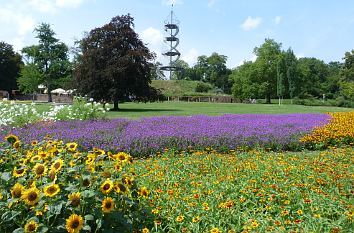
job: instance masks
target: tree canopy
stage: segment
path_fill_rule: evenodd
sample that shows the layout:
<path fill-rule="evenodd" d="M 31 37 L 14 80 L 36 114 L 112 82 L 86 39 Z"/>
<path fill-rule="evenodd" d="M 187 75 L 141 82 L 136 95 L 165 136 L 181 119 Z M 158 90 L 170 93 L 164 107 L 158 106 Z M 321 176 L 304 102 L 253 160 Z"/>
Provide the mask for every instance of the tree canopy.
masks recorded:
<path fill-rule="evenodd" d="M 107 24 L 101 27 L 96 28 L 87 33 L 84 38 L 80 41 L 80 53 L 75 66 L 75 77 L 79 93 L 89 96 L 100 101 L 113 101 L 114 105 L 113 110 L 119 110 L 118 105 L 119 101 L 124 101 L 128 99 L 136 101 L 147 101 L 157 96 L 157 91 L 149 85 L 151 81 L 151 67 L 154 65 L 150 62 L 156 57 L 154 53 L 150 52 L 134 30 L 134 19 L 129 14 L 115 17 Z"/>
<path fill-rule="evenodd" d="M 55 38 L 55 33 L 47 23 L 41 23 L 35 30 L 38 41 L 38 44 L 26 47 L 21 50 L 24 55 L 26 60 L 25 63 L 26 63 L 21 72 L 21 76 L 18 81 L 20 87 L 23 91 L 28 92 L 36 91 L 38 84 L 45 84 L 48 91 L 48 102 L 52 102 L 52 98 L 51 91 L 58 87 L 62 87 L 71 77 L 71 64 L 68 55 L 68 47 L 62 42 Z"/>
<path fill-rule="evenodd" d="M 10 97 L 11 99 L 11 90 L 13 90 L 17 89 L 17 85 L 16 80 L 19 74 L 20 68 L 22 64 L 21 58 L 22 59 L 20 54 L 16 53 L 11 45 L 1 41 L 0 44 L 0 90 L 5 90 L 9 92 Z"/>

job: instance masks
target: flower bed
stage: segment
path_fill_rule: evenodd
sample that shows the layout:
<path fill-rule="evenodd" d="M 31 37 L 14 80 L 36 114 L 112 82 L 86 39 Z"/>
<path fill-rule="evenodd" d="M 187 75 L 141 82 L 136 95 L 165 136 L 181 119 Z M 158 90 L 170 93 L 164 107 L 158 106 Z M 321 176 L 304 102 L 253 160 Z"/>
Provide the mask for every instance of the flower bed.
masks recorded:
<path fill-rule="evenodd" d="M 47 122 L 31 125 L 21 128 L 6 130 L 6 133 L 12 133 L 18 135 L 27 143 L 34 139 L 39 140 L 46 136 L 66 142 L 75 141 L 80 143 L 83 149 L 90 149 L 97 147 L 112 151 L 125 151 L 134 155 L 147 155 L 168 148 L 183 150 L 190 148 L 204 149 L 210 147 L 221 151 L 231 149 L 261 147 L 276 149 L 295 149 L 300 146 L 299 139 L 306 134 L 311 132 L 314 127 L 323 125 L 329 122 L 330 116 L 326 114 L 297 114 L 275 115 L 229 115 L 219 116 L 206 116 L 202 115 L 186 117 L 161 117 L 143 118 L 139 120 L 116 119 L 112 120 L 86 121 L 69 121 Z"/>

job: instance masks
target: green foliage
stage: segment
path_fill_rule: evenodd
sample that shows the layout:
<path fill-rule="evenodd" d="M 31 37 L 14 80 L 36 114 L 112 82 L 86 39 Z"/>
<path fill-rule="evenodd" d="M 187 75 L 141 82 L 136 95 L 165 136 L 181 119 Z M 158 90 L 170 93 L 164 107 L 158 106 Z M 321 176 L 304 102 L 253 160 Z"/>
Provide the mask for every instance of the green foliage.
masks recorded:
<path fill-rule="evenodd" d="M 134 30 L 133 18 L 129 15 L 124 15 L 115 17 L 107 24 L 92 30 L 80 41 L 80 52 L 75 69 L 75 75 L 78 92 L 84 95 L 86 94 L 91 97 L 101 101 L 114 102 L 114 110 L 118 110 L 118 101 L 122 102 L 127 100 L 142 101 L 157 99 L 158 95 L 157 91 L 150 87 L 151 77 L 151 65 L 150 61 L 155 57 L 140 39 L 138 35 Z"/>
<path fill-rule="evenodd" d="M 211 90 L 212 88 L 211 84 L 206 83 L 202 82 L 198 82 L 196 88 L 195 86 L 195 91 L 198 92 L 205 92 L 205 93 Z"/>
<path fill-rule="evenodd" d="M 48 90 L 48 102 L 52 102 L 51 91 L 56 88 L 64 86 L 71 76 L 71 66 L 68 55 L 68 47 L 63 43 L 54 37 L 55 33 L 47 23 L 41 23 L 35 30 L 38 41 L 38 45 L 34 45 L 23 48 L 22 51 L 26 59 L 26 63 L 21 73 L 21 77 L 18 81 L 23 90 L 28 91 L 35 91 L 35 86 L 40 82 L 44 84 Z"/>
<path fill-rule="evenodd" d="M 11 98 L 11 90 L 15 90 L 17 89 L 17 85 L 16 80 L 19 74 L 20 68 L 22 64 L 21 57 L 21 55 L 15 52 L 14 51 L 12 46 L 2 41 L 0 41 L 0 90 L 5 90 L 9 91 Z"/>

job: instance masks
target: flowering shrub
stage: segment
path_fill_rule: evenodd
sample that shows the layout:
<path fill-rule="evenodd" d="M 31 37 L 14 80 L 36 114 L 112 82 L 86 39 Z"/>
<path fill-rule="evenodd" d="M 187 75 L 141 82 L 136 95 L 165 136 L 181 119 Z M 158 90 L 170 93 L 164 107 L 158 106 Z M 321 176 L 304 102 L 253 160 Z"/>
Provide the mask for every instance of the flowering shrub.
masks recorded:
<path fill-rule="evenodd" d="M 306 143 L 308 147 L 326 147 L 336 145 L 354 145 L 354 112 L 344 112 L 342 113 L 328 113 L 332 117 L 331 121 L 327 124 L 323 126 L 316 127 L 310 134 L 304 136 L 300 141 Z"/>
<path fill-rule="evenodd" d="M 94 102 L 88 102 L 83 98 L 74 98 L 74 101 L 72 105 L 59 105 L 51 106 L 48 111 L 39 112 L 36 108 L 34 103 L 30 104 L 15 104 L 15 102 L 8 102 L 6 101 L 0 102 L 0 126 L 10 126 L 15 127 L 27 125 L 27 124 L 42 121 L 74 120 L 75 119 L 84 120 L 97 119 L 101 119 L 106 117 L 106 111 L 101 104 Z"/>
<path fill-rule="evenodd" d="M 225 151 L 229 149 L 261 147 L 276 149 L 296 149 L 301 146 L 299 140 L 302 136 L 309 132 L 316 126 L 326 124 L 330 118 L 327 114 L 298 114 L 276 115 L 259 115 L 252 115 L 195 116 L 185 117 L 160 117 L 144 118 L 137 120 L 118 119 L 94 121 L 61 121 L 31 125 L 21 128 L 8 130 L 9 132 L 20 136 L 27 144 L 33 139 L 40 140 L 47 135 L 66 142 L 75 141 L 80 143 L 87 150 L 97 146 L 105 150 L 116 151 L 126 151 L 134 156 L 141 155 L 148 155 L 167 148 L 173 148 L 181 150 L 185 150 L 191 147 L 201 149 L 211 147 L 220 151 Z"/>
<path fill-rule="evenodd" d="M 30 145 L 24 144 L 14 135 L 7 135 L 5 143 L 0 143 L 0 232 L 80 232 L 78 231 L 99 232 L 111 231 L 116 232 L 131 232 L 135 229 L 141 229 L 145 227 L 144 223 L 149 218 L 146 210 L 139 204 L 139 200 L 149 197 L 149 190 L 144 187 L 137 187 L 136 176 L 130 155 L 122 152 L 115 154 L 96 148 L 88 152 L 79 152 L 78 144 L 74 142 L 64 143 L 58 140 L 32 141 Z"/>

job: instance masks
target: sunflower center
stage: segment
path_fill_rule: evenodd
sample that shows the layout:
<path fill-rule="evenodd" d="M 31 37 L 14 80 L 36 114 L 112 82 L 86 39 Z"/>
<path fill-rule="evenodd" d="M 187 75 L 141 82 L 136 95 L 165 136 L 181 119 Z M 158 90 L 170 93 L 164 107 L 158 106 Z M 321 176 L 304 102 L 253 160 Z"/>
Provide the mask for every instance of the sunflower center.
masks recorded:
<path fill-rule="evenodd" d="M 56 169 L 59 169 L 60 167 L 60 162 L 56 162 L 54 165 L 55 170 Z"/>
<path fill-rule="evenodd" d="M 78 206 L 80 203 L 80 198 L 78 197 L 73 197 L 71 203 L 74 207 Z"/>
<path fill-rule="evenodd" d="M 125 156 L 124 155 L 120 155 L 119 158 L 121 160 L 125 160 Z"/>
<path fill-rule="evenodd" d="M 22 174 L 24 171 L 23 167 L 22 169 L 16 170 L 17 175 L 18 174 Z"/>
<path fill-rule="evenodd" d="M 75 219 L 76 220 L 73 220 L 71 224 L 71 228 L 75 229 L 80 225 L 79 220 Z"/>
<path fill-rule="evenodd" d="M 72 144 L 68 147 L 73 148 L 75 148 L 75 146 L 76 145 Z"/>
<path fill-rule="evenodd" d="M 34 224 L 29 224 L 28 227 L 28 231 L 31 232 L 35 231 L 36 229 L 36 225 Z"/>
<path fill-rule="evenodd" d="M 109 190 L 111 186 L 109 185 L 111 184 L 106 184 L 103 186 L 103 190 Z"/>
<path fill-rule="evenodd" d="M 107 209 L 111 208 L 112 204 L 111 202 L 107 202 L 106 201 L 105 206 Z"/>
<path fill-rule="evenodd" d="M 44 166 L 38 166 L 36 169 L 36 174 L 41 175 L 39 174 L 43 174 L 45 169 L 44 170 Z"/>
<path fill-rule="evenodd" d="M 28 195 L 28 200 L 31 201 L 35 201 L 37 197 L 38 196 L 36 192 L 30 192 Z"/>
<path fill-rule="evenodd" d="M 13 191 L 13 195 L 15 198 L 19 198 L 21 195 L 22 191 L 20 189 L 16 189 Z"/>
<path fill-rule="evenodd" d="M 48 188 L 48 193 L 55 193 L 57 189 L 56 188 L 55 186 L 52 186 Z"/>
<path fill-rule="evenodd" d="M 83 185 L 86 187 L 90 185 L 90 181 L 88 179 L 84 179 L 86 180 L 83 180 Z"/>

